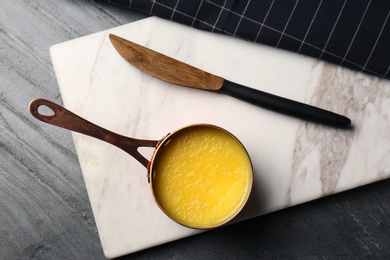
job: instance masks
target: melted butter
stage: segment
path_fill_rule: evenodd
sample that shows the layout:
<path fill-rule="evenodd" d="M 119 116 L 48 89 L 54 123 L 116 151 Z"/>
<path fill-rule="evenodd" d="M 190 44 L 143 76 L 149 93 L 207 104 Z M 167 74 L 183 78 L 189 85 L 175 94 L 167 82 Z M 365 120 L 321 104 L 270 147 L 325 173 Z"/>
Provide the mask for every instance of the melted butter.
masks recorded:
<path fill-rule="evenodd" d="M 158 202 L 165 212 L 175 220 L 183 225 L 195 228 L 211 228 L 223 224 L 228 221 L 238 213 L 245 203 L 250 191 L 252 183 L 252 170 L 250 161 L 245 150 L 239 142 L 227 133 L 209 126 L 198 126 L 185 129 L 175 134 L 158 152 L 154 162 L 154 168 L 153 191 Z"/>

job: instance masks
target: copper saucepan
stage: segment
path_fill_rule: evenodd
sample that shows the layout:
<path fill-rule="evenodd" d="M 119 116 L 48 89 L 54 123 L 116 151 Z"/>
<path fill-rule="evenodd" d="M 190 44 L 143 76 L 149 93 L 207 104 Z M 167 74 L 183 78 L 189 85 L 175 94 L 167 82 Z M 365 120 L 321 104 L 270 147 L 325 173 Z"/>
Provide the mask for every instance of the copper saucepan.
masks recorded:
<path fill-rule="evenodd" d="M 155 202 L 166 215 L 176 222 L 187 227 L 199 229 L 211 229 L 225 224 L 235 217 L 245 205 L 251 191 L 253 179 L 252 165 L 248 154 L 244 147 L 236 137 L 222 128 L 208 124 L 197 124 L 187 126 L 170 133 L 159 141 L 138 139 L 122 136 L 98 126 L 82 118 L 62 107 L 50 101 L 43 99 L 34 99 L 29 106 L 29 110 L 34 117 L 44 122 L 105 141 L 125 151 L 147 168 L 147 176 Z M 150 162 L 138 152 L 138 147 L 156 147 Z M 39 109 L 41 106 L 49 108 L 52 113 L 48 114 L 40 113 Z"/>

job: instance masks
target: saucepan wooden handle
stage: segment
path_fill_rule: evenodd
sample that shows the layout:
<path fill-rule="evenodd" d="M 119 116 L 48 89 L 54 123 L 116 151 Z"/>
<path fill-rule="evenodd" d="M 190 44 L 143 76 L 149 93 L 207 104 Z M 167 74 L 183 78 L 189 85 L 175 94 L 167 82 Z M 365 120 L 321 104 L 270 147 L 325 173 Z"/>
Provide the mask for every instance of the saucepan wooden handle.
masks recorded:
<path fill-rule="evenodd" d="M 46 99 L 38 98 L 30 102 L 29 109 L 31 114 L 36 118 L 46 123 L 96 138 L 109 143 L 120 148 L 131 155 L 147 168 L 149 161 L 140 154 L 137 149 L 142 146 L 145 147 L 155 147 L 159 141 L 137 139 L 124 136 L 115 133 L 94 124 L 73 113 L 61 106 Z M 40 112 L 39 108 L 43 106 L 49 108 L 50 112 L 46 114 Z"/>

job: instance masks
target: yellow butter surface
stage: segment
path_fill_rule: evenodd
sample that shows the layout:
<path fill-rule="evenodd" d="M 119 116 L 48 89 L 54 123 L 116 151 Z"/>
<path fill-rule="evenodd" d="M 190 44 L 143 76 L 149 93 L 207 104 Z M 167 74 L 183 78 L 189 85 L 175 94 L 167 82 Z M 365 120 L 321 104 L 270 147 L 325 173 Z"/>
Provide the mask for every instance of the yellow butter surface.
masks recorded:
<path fill-rule="evenodd" d="M 225 223 L 237 214 L 246 202 L 252 183 L 252 169 L 249 157 L 241 144 L 230 134 L 218 128 L 204 125 L 184 129 L 175 134 L 159 148 L 153 163 L 153 178 L 152 182 L 154 195 L 162 209 L 172 218 L 183 225 L 195 228 L 211 228 Z"/>

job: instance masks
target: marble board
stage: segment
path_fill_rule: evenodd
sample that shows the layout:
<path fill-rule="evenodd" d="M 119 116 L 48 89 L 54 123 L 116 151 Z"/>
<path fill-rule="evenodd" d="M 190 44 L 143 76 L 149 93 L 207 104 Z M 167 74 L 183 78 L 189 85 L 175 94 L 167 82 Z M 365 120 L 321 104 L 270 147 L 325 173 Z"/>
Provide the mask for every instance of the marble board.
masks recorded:
<path fill-rule="evenodd" d="M 52 46 L 50 52 L 58 83 L 65 107 L 96 124 L 123 135 L 145 139 L 159 140 L 168 133 L 183 126 L 196 123 L 209 123 L 223 127 L 237 136 L 248 150 L 254 169 L 253 194 L 244 209 L 233 222 L 240 221 L 384 179 L 390 177 L 390 81 L 371 76 L 296 54 L 226 36 L 201 31 L 158 18 L 153 17 Z M 146 169 L 134 159 L 119 149 L 96 139 L 73 133 L 74 141 L 100 238 L 106 257 L 113 258 L 199 233 L 200 231 L 187 228 L 173 222 L 161 212 L 154 202 L 146 176 Z M 131 66 L 115 51 L 108 38 L 110 32 L 240 84 L 313 105 L 348 116 L 353 121 L 353 129 L 344 130 L 310 123 L 263 109 L 224 95 L 168 84 L 143 73 Z M 154 149 L 146 148 L 141 151 L 148 159 Z"/>

